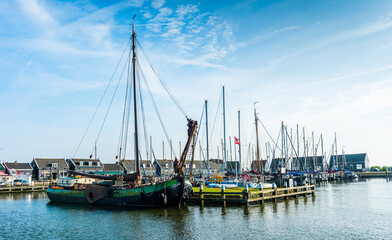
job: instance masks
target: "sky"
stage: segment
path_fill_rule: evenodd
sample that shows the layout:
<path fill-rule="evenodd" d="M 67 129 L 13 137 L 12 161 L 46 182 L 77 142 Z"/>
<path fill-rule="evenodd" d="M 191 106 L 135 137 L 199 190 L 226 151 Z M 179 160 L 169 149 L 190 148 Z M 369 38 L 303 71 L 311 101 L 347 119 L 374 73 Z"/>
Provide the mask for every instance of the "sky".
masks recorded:
<path fill-rule="evenodd" d="M 295 141 L 297 123 L 301 140 L 305 129 L 305 140 L 311 146 L 313 131 L 316 145 L 322 133 L 325 155 L 330 154 L 336 132 L 338 153 L 367 153 L 371 165 L 392 165 L 391 155 L 388 148 L 392 143 L 392 1 L 262 1 L 170 1 L 166 0 L 88 1 L 7 0 L 0 3 L 0 161 L 30 162 L 34 157 L 89 157 L 97 140 L 97 156 L 104 162 L 114 162 L 117 153 L 123 112 L 126 78 L 120 78 L 125 61 L 114 71 L 129 41 L 132 18 L 136 13 L 134 21 L 137 38 L 149 58 L 143 56 L 143 52 L 138 50 L 139 61 L 157 105 L 176 156 L 179 156 L 180 140 L 183 148 L 186 137 L 186 119 L 176 107 L 147 63 L 148 59 L 189 117 L 200 122 L 205 100 L 208 100 L 210 157 L 221 157 L 221 140 L 223 136 L 221 87 L 225 85 L 227 159 L 234 159 L 234 136 L 238 137 L 238 110 L 240 115 L 242 158 L 249 160 L 255 141 L 254 107 L 267 132 L 259 125 L 262 158 L 267 157 L 265 142 L 279 142 L 278 136 L 283 121 Z M 148 95 L 147 86 L 141 82 L 140 86 L 143 98 L 148 136 L 152 136 L 152 144 L 157 157 L 170 158 L 170 148 Z M 206 144 L 205 122 L 203 118 L 198 139 L 205 155 Z M 79 148 L 79 144 L 111 78 L 111 82 L 99 108 Z M 97 137 L 114 93 L 113 102 L 101 134 Z M 141 133 L 142 158 L 146 158 L 145 136 Z M 128 158 L 132 158 L 133 139 L 129 144 Z M 199 145 L 195 157 L 200 158 Z"/>

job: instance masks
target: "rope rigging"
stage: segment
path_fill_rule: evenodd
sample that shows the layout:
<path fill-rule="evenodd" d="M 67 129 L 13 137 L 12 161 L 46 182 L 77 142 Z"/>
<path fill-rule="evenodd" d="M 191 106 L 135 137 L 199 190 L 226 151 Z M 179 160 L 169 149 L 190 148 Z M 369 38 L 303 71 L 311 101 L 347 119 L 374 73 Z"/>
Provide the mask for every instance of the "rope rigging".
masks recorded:
<path fill-rule="evenodd" d="M 136 39 L 136 43 L 142 51 L 149 65 L 160 82 L 162 86 L 163 86 L 167 93 L 170 97 L 177 107 L 185 117 L 185 118 L 189 118 L 186 116 L 188 116 L 183 108 L 178 102 L 173 94 L 170 90 L 167 85 L 163 80 L 155 69 L 155 68 L 149 59 L 149 58 L 141 43 L 137 40 Z"/>
<path fill-rule="evenodd" d="M 153 96 L 150 88 L 148 83 L 147 82 L 144 74 L 141 70 L 139 70 L 142 77 L 143 81 L 145 84 L 152 102 L 156 113 L 159 120 L 162 128 L 164 132 L 167 142 L 170 143 L 170 138 L 163 122 L 160 112 L 159 113 L 158 107 L 155 100 Z M 175 158 L 177 158 L 177 156 L 174 149 L 172 149 L 173 155 L 174 153 Z M 136 62 L 140 69 L 140 64 L 138 60 Z"/>
<path fill-rule="evenodd" d="M 118 81 L 114 92 L 109 105 L 107 110 L 103 121 L 100 129 L 96 139 L 96 142 L 98 142 L 100 136 L 105 123 L 107 119 L 107 117 L 109 113 L 114 99 L 118 89 L 120 83 L 126 67 L 126 65 L 125 65 Z M 94 147 L 92 151 L 93 153 L 94 149 Z"/>
<path fill-rule="evenodd" d="M 128 131 L 130 108 L 131 104 L 131 100 L 130 96 L 133 89 L 133 87 L 131 83 L 130 82 L 130 63 L 131 53 L 129 53 L 126 63 L 128 66 L 128 70 L 126 87 L 124 103 L 122 121 L 119 139 L 117 156 L 118 156 L 120 161 L 125 159 L 126 147 L 126 142 Z M 124 156 L 122 159 L 122 151 L 124 151 Z"/>
<path fill-rule="evenodd" d="M 130 44 L 130 39 L 127 43 L 125 48 L 122 54 L 110 79 L 99 102 L 93 114 L 92 118 L 91 118 L 87 127 L 79 143 L 73 156 L 74 159 L 76 155 L 90 127 L 103 100 L 111 83 L 120 64 L 127 49 L 129 44 Z"/>

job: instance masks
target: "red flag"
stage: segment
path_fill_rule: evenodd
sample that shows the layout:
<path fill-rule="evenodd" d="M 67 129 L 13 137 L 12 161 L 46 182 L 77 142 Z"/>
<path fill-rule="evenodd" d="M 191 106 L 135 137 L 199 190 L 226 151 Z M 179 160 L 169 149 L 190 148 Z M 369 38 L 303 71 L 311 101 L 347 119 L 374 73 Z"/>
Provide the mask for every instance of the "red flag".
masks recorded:
<path fill-rule="evenodd" d="M 239 139 L 235 137 L 234 136 L 235 142 L 235 144 L 239 145 L 240 143 L 239 144 Z"/>

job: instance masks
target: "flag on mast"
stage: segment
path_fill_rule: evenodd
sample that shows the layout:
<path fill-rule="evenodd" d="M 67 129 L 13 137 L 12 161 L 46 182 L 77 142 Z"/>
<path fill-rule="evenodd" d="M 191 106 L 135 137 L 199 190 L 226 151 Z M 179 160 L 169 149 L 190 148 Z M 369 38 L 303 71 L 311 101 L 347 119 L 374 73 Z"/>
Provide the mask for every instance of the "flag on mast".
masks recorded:
<path fill-rule="evenodd" d="M 234 136 L 235 144 L 239 145 L 240 143 L 239 144 L 239 139 L 235 137 Z"/>

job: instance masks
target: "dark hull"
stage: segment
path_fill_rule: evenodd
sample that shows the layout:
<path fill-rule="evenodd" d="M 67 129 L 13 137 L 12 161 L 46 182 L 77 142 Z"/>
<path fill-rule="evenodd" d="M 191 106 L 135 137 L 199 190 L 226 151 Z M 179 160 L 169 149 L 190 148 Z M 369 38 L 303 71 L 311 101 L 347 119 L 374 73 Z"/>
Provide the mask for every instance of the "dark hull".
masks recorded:
<path fill-rule="evenodd" d="M 91 186 L 94 188 L 88 188 L 79 190 L 57 189 L 50 187 L 47 191 L 47 195 L 52 202 L 99 205 L 115 206 L 132 207 L 154 207 L 177 206 L 189 196 L 192 190 L 191 186 L 187 184 L 181 179 L 174 179 L 163 183 L 159 183 L 155 185 L 145 186 L 129 189 L 116 189 L 112 187 L 96 186 Z"/>

